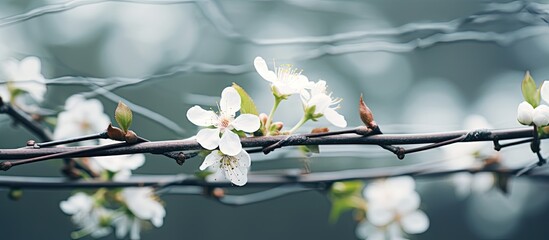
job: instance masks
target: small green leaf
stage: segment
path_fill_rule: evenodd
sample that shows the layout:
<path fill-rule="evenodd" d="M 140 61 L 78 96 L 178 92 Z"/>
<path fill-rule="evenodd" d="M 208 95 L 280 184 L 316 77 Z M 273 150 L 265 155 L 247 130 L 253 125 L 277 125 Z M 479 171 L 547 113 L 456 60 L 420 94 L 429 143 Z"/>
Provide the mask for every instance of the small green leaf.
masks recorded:
<path fill-rule="evenodd" d="M 125 132 L 127 132 L 132 122 L 132 112 L 130 108 L 126 105 L 120 101 L 115 111 L 115 119 L 121 129 Z"/>
<path fill-rule="evenodd" d="M 235 83 L 233 83 L 232 87 L 238 92 L 241 98 L 241 107 L 240 112 L 243 114 L 252 114 L 257 115 L 259 114 L 257 110 L 256 106 L 254 102 L 244 89 Z"/>
<path fill-rule="evenodd" d="M 540 93 L 533 78 L 531 76 L 529 72 L 527 71 L 522 81 L 522 85 L 521 88 L 524 99 L 526 101 L 531 104 L 534 108 L 538 106 L 540 101 Z"/>
<path fill-rule="evenodd" d="M 318 153 L 316 154 L 320 153 L 319 146 L 320 145 L 306 145 L 305 147 L 312 153 Z"/>
<path fill-rule="evenodd" d="M 214 174 L 214 172 L 207 170 L 203 170 L 205 171 L 197 171 L 194 173 L 195 177 L 196 177 L 201 180 L 205 180 L 207 176 Z"/>
<path fill-rule="evenodd" d="M 329 219 L 330 223 L 334 224 L 338 220 L 340 215 L 347 211 L 352 209 L 352 208 L 349 203 L 349 200 L 347 199 L 337 199 L 339 200 L 334 200 L 331 207 Z"/>
<path fill-rule="evenodd" d="M 339 217 L 343 213 L 349 210 L 356 209 L 361 210 L 365 210 L 365 202 L 361 194 L 361 191 L 363 187 L 363 183 L 360 181 L 349 181 L 345 182 L 337 182 L 333 184 L 329 192 L 329 196 L 332 202 L 332 206 L 330 214 L 330 222 L 334 223 Z"/>

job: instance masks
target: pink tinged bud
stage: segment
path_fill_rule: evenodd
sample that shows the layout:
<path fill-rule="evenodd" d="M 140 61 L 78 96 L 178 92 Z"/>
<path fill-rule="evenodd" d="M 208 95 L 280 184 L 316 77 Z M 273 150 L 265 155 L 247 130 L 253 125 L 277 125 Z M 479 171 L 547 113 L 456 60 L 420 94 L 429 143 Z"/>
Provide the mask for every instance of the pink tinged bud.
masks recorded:
<path fill-rule="evenodd" d="M 276 122 L 274 123 L 273 124 L 273 125 L 275 129 L 275 130 L 280 131 L 283 127 L 283 123 L 281 122 Z"/>
<path fill-rule="evenodd" d="M 266 124 L 268 117 L 268 115 L 264 113 L 260 113 L 259 116 L 259 118 L 263 126 Z"/>

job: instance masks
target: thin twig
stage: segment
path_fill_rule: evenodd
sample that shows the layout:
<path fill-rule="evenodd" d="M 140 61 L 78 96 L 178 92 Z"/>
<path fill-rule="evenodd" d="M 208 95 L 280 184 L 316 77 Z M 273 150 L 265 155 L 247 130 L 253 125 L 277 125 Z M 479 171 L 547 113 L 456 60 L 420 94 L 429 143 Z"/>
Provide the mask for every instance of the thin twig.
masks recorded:
<path fill-rule="evenodd" d="M 340 181 L 357 180 L 365 180 L 399 176 L 430 177 L 437 177 L 455 173 L 464 172 L 472 173 L 487 172 L 513 176 L 523 169 L 519 168 L 510 169 L 503 166 L 484 168 L 475 167 L 463 169 L 456 169 L 440 162 L 436 164 L 422 164 L 382 168 L 360 169 L 302 174 L 279 174 L 249 173 L 248 178 L 247 187 L 274 187 L 284 185 L 293 185 L 298 184 L 302 187 L 323 189 L 327 187 L 332 183 Z M 205 181 L 192 175 L 182 174 L 176 175 L 135 175 L 126 180 L 111 181 L 97 180 L 85 180 L 69 181 L 65 178 L 53 177 L 32 177 L 10 176 L 0 176 L 0 188 L 46 189 L 100 188 L 140 187 L 147 186 L 162 188 L 181 186 L 218 187 L 232 187 L 233 185 L 229 182 L 211 182 Z M 539 168 L 535 168 L 523 175 L 535 179 L 549 180 L 549 171 Z"/>

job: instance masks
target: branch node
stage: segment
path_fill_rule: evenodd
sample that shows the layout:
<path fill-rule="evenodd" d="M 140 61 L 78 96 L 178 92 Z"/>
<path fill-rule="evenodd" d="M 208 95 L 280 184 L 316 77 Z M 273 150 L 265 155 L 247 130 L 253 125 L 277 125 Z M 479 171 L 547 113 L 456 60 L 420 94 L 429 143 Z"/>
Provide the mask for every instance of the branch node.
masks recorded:
<path fill-rule="evenodd" d="M 467 134 L 463 140 L 461 141 L 475 141 L 484 139 L 487 137 L 491 136 L 493 134 L 487 129 L 479 129 L 472 131 L 467 133 Z"/>
<path fill-rule="evenodd" d="M 367 136 L 372 135 L 373 131 L 373 130 L 365 126 L 359 126 L 361 127 L 357 127 L 355 131 L 357 135 Z"/>
<path fill-rule="evenodd" d="M 403 160 L 405 157 L 406 150 L 405 149 L 401 147 L 397 147 L 396 156 L 397 154 L 398 159 Z"/>
<path fill-rule="evenodd" d="M 6 171 L 10 169 L 12 167 L 12 163 L 9 161 L 3 161 L 5 162 L 1 162 L 0 165 L 0 170 Z"/>
<path fill-rule="evenodd" d="M 183 165 L 185 162 L 187 158 L 187 156 L 182 152 L 178 152 L 180 153 L 177 153 L 176 159 L 175 159 L 178 165 Z"/>
<path fill-rule="evenodd" d="M 493 136 L 493 140 L 494 148 L 495 151 L 500 151 L 502 148 L 501 144 L 499 142 L 499 137 L 497 136 Z"/>
<path fill-rule="evenodd" d="M 35 148 L 37 145 L 36 146 L 36 141 L 34 140 L 29 140 L 26 142 L 26 146 Z"/>

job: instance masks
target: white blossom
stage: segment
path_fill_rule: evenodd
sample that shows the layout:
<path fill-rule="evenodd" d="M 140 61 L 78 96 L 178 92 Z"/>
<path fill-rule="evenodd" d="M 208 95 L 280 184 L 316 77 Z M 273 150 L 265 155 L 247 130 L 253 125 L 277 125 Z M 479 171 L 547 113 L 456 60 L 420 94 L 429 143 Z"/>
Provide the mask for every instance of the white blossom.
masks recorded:
<path fill-rule="evenodd" d="M 335 110 L 339 108 L 340 98 L 332 98 L 331 93 L 327 94 L 327 90 L 326 81 L 320 80 L 312 86 L 310 90 L 310 94 L 307 92 L 301 95 L 303 105 L 305 112 L 310 111 L 312 107 L 315 107 L 313 114 L 314 118 L 325 116 L 328 121 L 338 127 L 346 127 L 347 123 L 343 115 L 340 114 Z"/>
<path fill-rule="evenodd" d="M 103 106 L 99 100 L 93 99 L 87 100 L 81 95 L 76 94 L 67 99 L 64 107 L 65 111 L 61 112 L 58 116 L 56 128 L 54 132 L 54 139 L 63 139 L 97 133 L 105 131 L 110 122 L 110 118 L 103 112 Z"/>
<path fill-rule="evenodd" d="M 521 124 L 526 125 L 531 125 L 533 122 L 537 126 L 544 126 L 549 124 L 549 106 L 542 104 L 534 108 L 528 102 L 524 101 L 519 104 L 517 111 L 517 119 Z M 543 86 L 545 86 L 545 82 L 544 84 Z"/>
<path fill-rule="evenodd" d="M 126 155 L 114 155 L 110 156 L 90 157 L 91 161 L 97 165 L 98 170 L 107 170 L 115 173 L 119 172 L 124 171 L 134 170 L 142 166 L 145 162 L 145 158 L 144 154 L 130 154 Z M 104 145 L 110 143 L 115 143 L 116 141 L 105 139 L 100 139 L 100 145 Z"/>
<path fill-rule="evenodd" d="M 242 148 L 239 136 L 231 130 L 233 129 L 251 133 L 257 131 L 261 125 L 259 119 L 256 115 L 250 114 L 241 114 L 235 118 L 236 112 L 240 110 L 241 106 L 241 98 L 237 91 L 232 87 L 228 87 L 223 90 L 219 104 L 220 110 L 219 115 L 212 111 L 205 110 L 198 106 L 194 106 L 187 111 L 187 117 L 193 124 L 204 127 L 214 127 L 201 129 L 196 136 L 197 142 L 203 147 L 209 150 L 212 150 L 218 147 L 225 154 L 233 156 L 241 152 Z"/>
<path fill-rule="evenodd" d="M 300 70 L 293 68 L 288 64 L 278 66 L 280 67 L 275 67 L 274 71 L 270 71 L 264 59 L 258 56 L 254 60 L 254 67 L 261 77 L 271 83 L 272 89 L 275 96 L 279 97 L 286 98 L 291 95 L 296 94 L 301 94 L 312 84 L 305 75 L 302 75 Z"/>
<path fill-rule="evenodd" d="M 1 66 L 0 71 L 2 78 L 0 78 L 1 81 L 6 81 L 6 84 L 0 84 L 0 96 L 4 101 L 8 102 L 13 99 L 17 105 L 24 105 L 21 98 L 18 97 L 22 95 L 14 95 L 18 91 L 22 91 L 28 93 L 31 98 L 38 102 L 42 102 L 46 91 L 45 79 L 41 72 L 41 62 L 39 58 L 31 56 L 32 57 L 27 57 L 20 61 L 13 59 L 6 60 Z"/>
<path fill-rule="evenodd" d="M 124 238 L 130 231 L 130 239 L 140 239 L 141 221 L 149 221 L 156 227 L 161 227 L 163 224 L 163 220 L 166 214 L 165 210 L 161 203 L 155 199 L 155 196 L 152 188 L 145 187 L 143 188 L 124 188 L 121 193 L 123 199 L 132 215 L 126 215 L 120 216 L 113 221 L 113 223 L 116 228 L 116 236 L 119 238 Z"/>
<path fill-rule="evenodd" d="M 77 233 L 81 237 L 90 234 L 92 237 L 97 238 L 103 237 L 111 233 L 110 221 L 112 217 L 112 211 L 100 206 L 96 205 L 93 197 L 81 192 L 78 192 L 65 201 L 60 202 L 60 207 L 63 212 L 72 216 L 72 222 L 81 228 Z"/>
<path fill-rule="evenodd" d="M 204 170 L 209 167 L 215 171 L 215 176 L 219 176 L 222 171 L 226 179 L 230 180 L 234 185 L 242 186 L 247 183 L 247 176 L 248 170 L 251 164 L 251 160 L 249 154 L 244 150 L 243 150 L 234 156 L 227 155 L 217 150 L 214 150 L 207 156 L 199 168 L 200 170 Z"/>
<path fill-rule="evenodd" d="M 364 239 L 387 239 L 403 239 L 402 233 L 413 234 L 421 233 L 427 230 L 429 226 L 429 219 L 423 211 L 419 210 L 420 200 L 419 194 L 415 190 L 415 183 L 413 178 L 406 176 L 376 181 L 368 185 L 364 190 L 364 195 L 367 202 L 367 213 L 366 220 L 359 224 L 357 228 L 357 236 Z"/>

